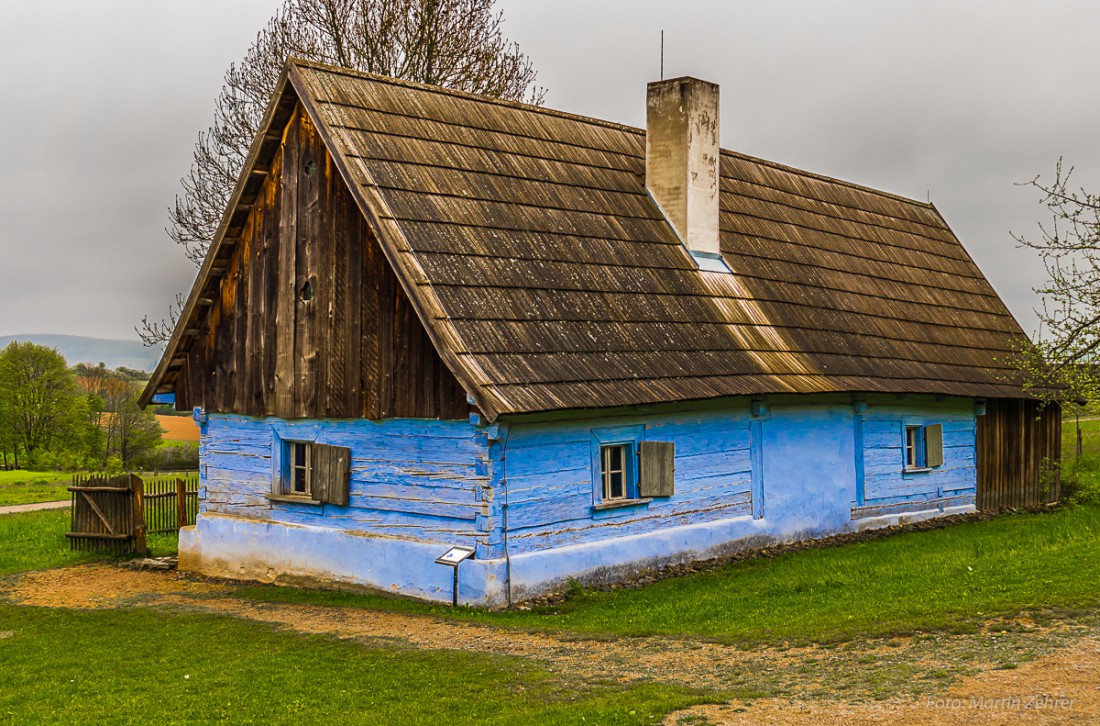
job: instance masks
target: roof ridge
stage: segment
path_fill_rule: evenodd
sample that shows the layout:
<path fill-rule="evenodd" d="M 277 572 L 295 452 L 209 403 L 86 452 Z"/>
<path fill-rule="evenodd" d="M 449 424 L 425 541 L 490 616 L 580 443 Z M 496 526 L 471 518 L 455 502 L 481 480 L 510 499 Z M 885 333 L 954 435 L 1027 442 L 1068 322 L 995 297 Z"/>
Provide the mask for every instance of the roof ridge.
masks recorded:
<path fill-rule="evenodd" d="M 644 129 L 603 119 L 571 113 L 548 107 L 450 88 L 448 87 L 403 79 L 298 58 L 290 57 L 287 62 L 300 67 L 304 67 L 418 90 L 452 96 L 469 100 L 582 122 L 645 136 Z"/>
<path fill-rule="evenodd" d="M 645 129 L 604 119 L 567 112 L 552 108 L 454 89 L 438 85 L 401 79 L 290 56 L 288 62 L 300 67 L 306 67 L 352 77 L 372 80 L 377 82 L 456 97 L 464 99 L 587 123 L 643 136 L 647 133 Z M 876 194 L 883 197 L 916 205 L 927 209 L 933 207 L 930 203 L 861 184 L 795 167 L 731 149 L 721 148 L 720 153 L 740 158 L 788 172 Z"/>
<path fill-rule="evenodd" d="M 722 148 L 720 154 L 737 157 L 747 161 L 756 163 L 799 175 L 841 185 L 861 191 L 868 192 L 893 200 L 915 205 L 927 209 L 935 209 L 930 202 L 921 202 L 920 200 L 889 192 L 862 184 L 806 170 L 737 151 Z M 946 221 L 940 216 L 941 220 Z"/>
<path fill-rule="evenodd" d="M 646 130 L 626 124 L 576 113 L 486 95 L 400 78 L 395 78 L 352 68 L 345 68 L 303 58 L 289 57 L 288 62 L 300 67 L 314 68 L 329 73 L 373 80 L 379 83 L 425 91 L 514 109 L 585 123 L 638 135 L 645 136 Z M 745 161 L 758 163 L 792 173 L 855 189 L 928 209 L 932 208 L 931 202 L 923 201 L 832 176 L 821 174 L 730 149 L 719 149 L 720 153 L 738 157 Z"/>

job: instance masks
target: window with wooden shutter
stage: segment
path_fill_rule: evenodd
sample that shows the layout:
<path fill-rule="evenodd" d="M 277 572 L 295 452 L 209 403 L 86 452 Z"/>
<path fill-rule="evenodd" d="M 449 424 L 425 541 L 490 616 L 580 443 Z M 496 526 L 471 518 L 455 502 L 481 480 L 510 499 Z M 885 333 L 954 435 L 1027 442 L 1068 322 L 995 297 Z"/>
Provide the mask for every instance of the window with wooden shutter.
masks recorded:
<path fill-rule="evenodd" d="M 653 497 L 671 497 L 674 492 L 674 468 L 675 448 L 673 442 L 642 441 L 639 445 L 639 496 L 644 498 Z"/>
<path fill-rule="evenodd" d="M 311 461 L 312 467 L 311 480 L 312 498 L 318 501 L 344 506 L 348 504 L 349 494 L 350 452 L 349 448 L 314 443 L 311 447 Z"/>
<path fill-rule="evenodd" d="M 943 457 L 942 428 L 942 424 L 932 424 L 924 427 L 924 445 L 925 461 L 924 466 L 930 468 L 942 466 L 944 462 Z"/>

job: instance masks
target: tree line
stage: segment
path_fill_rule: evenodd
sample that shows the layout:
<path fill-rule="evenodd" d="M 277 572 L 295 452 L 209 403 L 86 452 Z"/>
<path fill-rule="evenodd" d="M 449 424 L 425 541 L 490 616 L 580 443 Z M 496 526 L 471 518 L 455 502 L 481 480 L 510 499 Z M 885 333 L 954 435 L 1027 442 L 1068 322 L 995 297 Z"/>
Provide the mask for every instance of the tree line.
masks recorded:
<path fill-rule="evenodd" d="M 110 371 L 102 362 L 97 366 L 82 364 L 70 367 L 64 357 L 54 349 L 16 340 L 0 351 L 0 464 L 5 468 L 84 470 L 117 470 L 141 468 L 188 468 L 198 453 L 178 450 L 161 451 L 163 431 L 157 422 L 154 411 L 137 405 L 144 373 L 123 367 Z"/>

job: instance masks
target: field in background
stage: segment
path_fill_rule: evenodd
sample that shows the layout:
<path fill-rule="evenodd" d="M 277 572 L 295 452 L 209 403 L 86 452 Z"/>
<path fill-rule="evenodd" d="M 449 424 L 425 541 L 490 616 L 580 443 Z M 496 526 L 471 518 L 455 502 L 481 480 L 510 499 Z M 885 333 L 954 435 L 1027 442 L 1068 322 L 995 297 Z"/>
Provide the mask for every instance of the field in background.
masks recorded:
<path fill-rule="evenodd" d="M 198 442 L 200 437 L 199 430 L 190 416 L 178 416 L 156 415 L 159 424 L 165 431 L 163 438 L 165 442 Z"/>

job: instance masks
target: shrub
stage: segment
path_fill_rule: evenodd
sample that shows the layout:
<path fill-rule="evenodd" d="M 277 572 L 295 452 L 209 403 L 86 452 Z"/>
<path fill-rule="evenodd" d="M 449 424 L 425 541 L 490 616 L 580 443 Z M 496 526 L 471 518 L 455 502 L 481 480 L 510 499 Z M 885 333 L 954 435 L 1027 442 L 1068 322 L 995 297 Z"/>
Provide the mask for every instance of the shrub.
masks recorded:
<path fill-rule="evenodd" d="M 1061 483 L 1061 501 L 1070 504 L 1100 504 L 1100 456 L 1093 454 L 1085 454 L 1080 459 L 1068 457 L 1063 461 Z"/>

